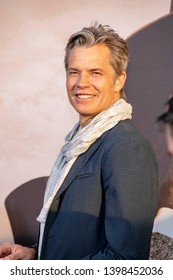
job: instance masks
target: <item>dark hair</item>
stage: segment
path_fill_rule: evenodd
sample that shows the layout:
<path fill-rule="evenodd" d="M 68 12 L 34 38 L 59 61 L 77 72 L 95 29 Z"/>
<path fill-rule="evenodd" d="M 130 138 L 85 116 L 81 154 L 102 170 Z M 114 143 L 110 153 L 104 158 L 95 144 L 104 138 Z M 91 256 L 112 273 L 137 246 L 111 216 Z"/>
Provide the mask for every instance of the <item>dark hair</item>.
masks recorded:
<path fill-rule="evenodd" d="M 89 27 L 85 27 L 80 31 L 76 33 L 75 33 L 70 37 L 66 47 L 65 58 L 64 57 L 65 68 L 67 71 L 68 67 L 68 60 L 71 50 L 76 46 L 84 46 L 89 47 L 94 46 L 94 45 L 103 43 L 110 49 L 111 53 L 111 63 L 115 71 L 116 76 L 118 76 L 124 71 L 126 71 L 128 63 L 128 47 L 126 41 L 121 38 L 117 33 L 107 25 L 102 25 L 96 22 L 97 23 L 95 23 Z M 124 89 L 122 89 L 120 93 L 122 98 L 124 94 Z"/>
<path fill-rule="evenodd" d="M 158 209 L 163 208 L 161 207 L 165 207 L 173 209 L 173 179 L 168 179 L 167 181 L 163 182 L 159 191 L 158 202 Z"/>
<path fill-rule="evenodd" d="M 167 108 L 165 113 L 164 113 L 157 118 L 157 121 L 161 121 L 165 123 L 168 123 L 173 124 L 173 96 L 171 96 L 171 97 L 166 104 L 165 104 Z"/>

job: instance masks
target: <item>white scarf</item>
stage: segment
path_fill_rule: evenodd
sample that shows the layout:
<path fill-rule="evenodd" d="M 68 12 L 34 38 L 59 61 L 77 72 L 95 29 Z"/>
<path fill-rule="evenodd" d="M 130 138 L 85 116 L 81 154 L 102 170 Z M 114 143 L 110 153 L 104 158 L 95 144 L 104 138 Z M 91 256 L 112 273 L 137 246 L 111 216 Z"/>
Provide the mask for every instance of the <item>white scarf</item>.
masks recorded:
<path fill-rule="evenodd" d="M 71 131 L 67 135 L 65 139 L 65 143 L 60 152 L 56 160 L 49 178 L 46 188 L 44 199 L 43 207 L 37 219 L 42 225 L 42 236 L 44 226 L 50 206 L 57 192 L 61 186 L 64 180 L 78 156 L 88 150 L 91 144 L 95 142 L 103 133 L 112 128 L 120 121 L 132 118 L 132 106 L 123 99 L 119 99 L 118 101 L 113 104 L 110 108 L 104 111 L 99 114 L 86 126 L 77 132 L 79 127 L 79 123 L 76 124 Z"/>

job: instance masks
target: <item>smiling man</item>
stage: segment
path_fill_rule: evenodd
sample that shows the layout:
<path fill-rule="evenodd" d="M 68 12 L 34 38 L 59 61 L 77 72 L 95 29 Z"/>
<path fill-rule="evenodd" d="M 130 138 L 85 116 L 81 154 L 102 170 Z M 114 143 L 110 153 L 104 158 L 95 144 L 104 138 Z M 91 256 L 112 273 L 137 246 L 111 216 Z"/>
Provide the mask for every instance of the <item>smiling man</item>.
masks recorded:
<path fill-rule="evenodd" d="M 96 115 L 109 108 L 113 104 L 120 98 L 120 90 L 123 86 L 125 82 L 126 76 L 124 70 L 118 78 L 111 63 L 111 52 L 107 46 L 103 43 L 100 43 L 89 48 L 85 47 L 74 47 L 71 52 L 69 57 L 67 69 L 67 89 L 69 100 L 72 105 L 79 114 L 80 121 L 80 125 L 83 126 L 87 125 Z"/>
<path fill-rule="evenodd" d="M 126 42 L 108 26 L 104 26 L 100 24 L 95 24 L 87 28 L 84 28 L 71 36 L 67 45 L 65 54 L 66 84 L 69 101 L 79 115 L 79 121 L 66 137 L 65 143 L 57 157 L 48 182 L 45 194 L 43 207 L 37 219 L 40 223 L 40 232 L 37 256 L 37 250 L 9 243 L 2 244 L 0 248 L 1 259 L 31 259 L 35 258 L 42 259 L 103 259 L 107 260 L 124 259 L 149 259 L 150 241 L 155 214 L 157 195 L 157 164 L 152 149 L 147 141 L 132 123 L 132 106 L 125 101 L 124 86 L 126 79 L 126 70 L 128 62 L 128 48 Z"/>

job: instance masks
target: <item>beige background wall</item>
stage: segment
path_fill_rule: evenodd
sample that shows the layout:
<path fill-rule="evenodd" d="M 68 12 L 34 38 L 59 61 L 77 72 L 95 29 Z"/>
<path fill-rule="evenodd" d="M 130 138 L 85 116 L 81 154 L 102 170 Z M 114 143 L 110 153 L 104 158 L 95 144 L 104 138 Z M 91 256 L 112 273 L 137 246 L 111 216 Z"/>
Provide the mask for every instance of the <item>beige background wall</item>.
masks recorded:
<path fill-rule="evenodd" d="M 77 120 L 77 115 L 70 106 L 66 97 L 65 82 L 65 74 L 63 64 L 64 47 L 70 34 L 80 29 L 85 25 L 89 25 L 93 20 L 97 20 L 104 24 L 110 24 L 123 38 L 127 37 L 140 28 L 166 14 L 170 11 L 171 0 L 97 0 L 93 1 L 79 0 L 0 0 L 0 242 L 13 239 L 10 227 L 4 206 L 5 197 L 15 188 L 21 184 L 36 177 L 48 175 L 58 151 L 63 143 L 64 136 Z"/>

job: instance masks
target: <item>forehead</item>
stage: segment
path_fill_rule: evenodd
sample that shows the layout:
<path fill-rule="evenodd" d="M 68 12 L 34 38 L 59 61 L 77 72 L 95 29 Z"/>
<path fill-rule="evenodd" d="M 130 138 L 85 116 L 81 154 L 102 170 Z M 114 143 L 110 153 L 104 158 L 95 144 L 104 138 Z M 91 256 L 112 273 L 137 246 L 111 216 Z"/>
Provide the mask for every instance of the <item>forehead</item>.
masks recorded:
<path fill-rule="evenodd" d="M 104 44 L 97 44 L 95 45 L 90 47 L 80 46 L 75 46 L 71 51 L 68 60 L 68 66 L 70 67 L 74 64 L 92 65 L 97 64 L 101 65 L 110 64 L 111 53 L 108 47 Z"/>

